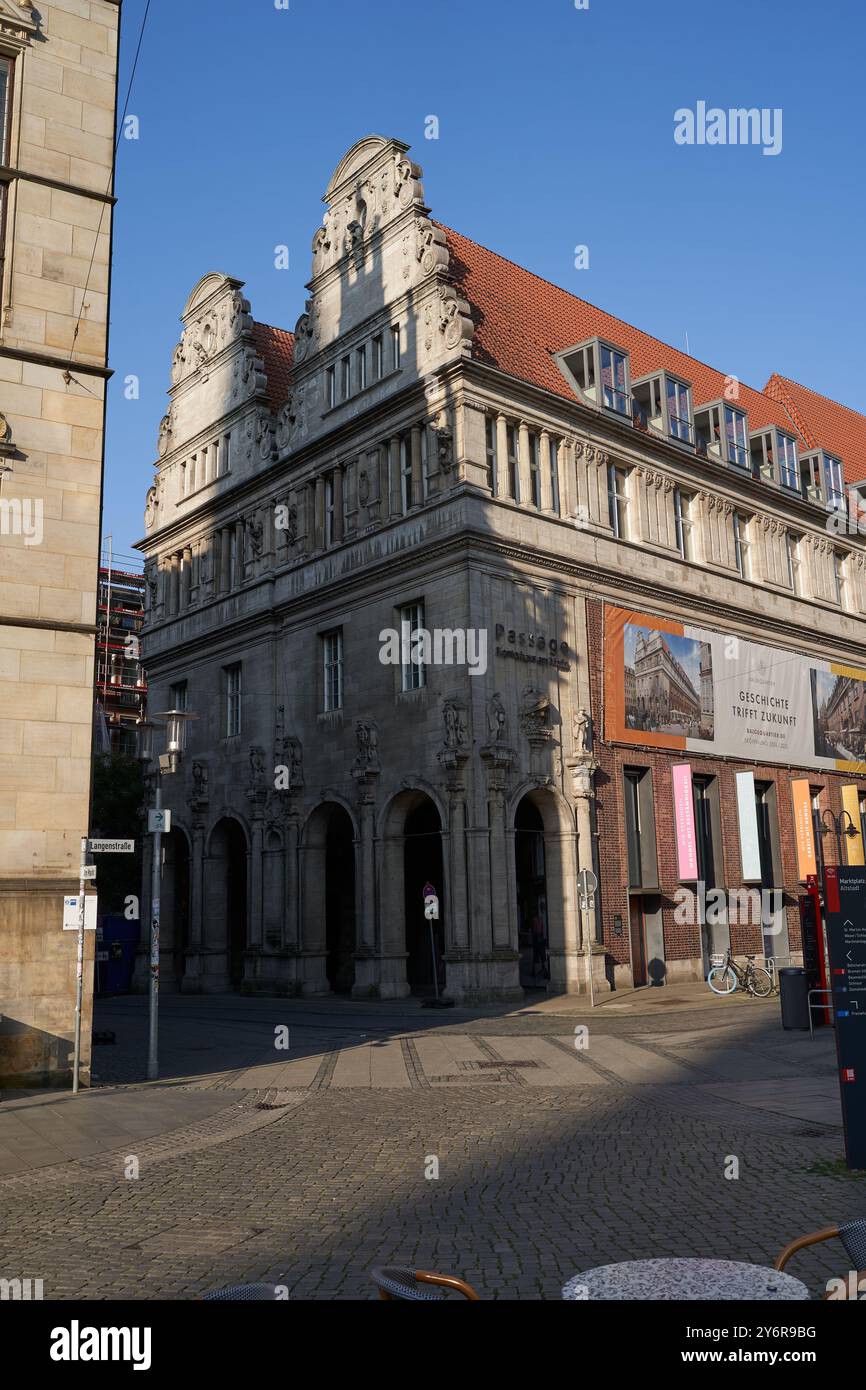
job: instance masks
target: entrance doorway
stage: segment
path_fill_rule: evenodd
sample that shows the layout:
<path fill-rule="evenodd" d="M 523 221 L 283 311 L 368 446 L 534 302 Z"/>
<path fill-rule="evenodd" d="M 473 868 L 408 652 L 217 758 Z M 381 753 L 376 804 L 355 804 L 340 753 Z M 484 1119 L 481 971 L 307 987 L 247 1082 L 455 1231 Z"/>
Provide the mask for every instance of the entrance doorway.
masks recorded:
<path fill-rule="evenodd" d="M 326 807 L 327 821 L 325 848 L 325 909 L 326 973 L 331 990 L 335 993 L 350 994 L 355 978 L 355 866 L 354 831 L 350 817 L 342 806 L 334 803 Z"/>
<path fill-rule="evenodd" d="M 630 917 L 630 934 L 633 987 L 638 988 L 647 985 L 646 943 L 643 917 L 642 900 L 640 896 L 632 896 L 629 901 Z"/>
<path fill-rule="evenodd" d="M 519 803 L 515 816 L 515 857 L 517 884 L 518 937 L 520 984 L 525 989 L 547 989 L 550 977 L 549 960 L 549 941 L 544 834 L 544 825 L 541 812 L 528 795 Z"/>
<path fill-rule="evenodd" d="M 633 984 L 635 988 L 647 985 L 659 986 L 666 983 L 667 969 L 665 959 L 662 902 L 660 894 L 636 895 L 629 898 L 630 920 L 630 934 Z"/>
<path fill-rule="evenodd" d="M 171 902 L 171 930 L 172 976 L 177 988 L 181 987 L 185 969 L 186 954 L 189 942 L 190 916 L 190 858 L 187 838 L 181 829 L 177 828 L 171 830 L 164 840 L 165 852 L 163 887 L 163 896 Z M 166 888 L 171 884 L 170 899 Z"/>
<path fill-rule="evenodd" d="M 435 804 L 426 796 L 419 794 L 419 800 L 407 811 L 403 834 L 404 904 L 407 959 L 407 980 L 411 993 L 419 995 L 432 995 L 434 991 L 434 949 L 439 992 L 444 991 L 446 980 L 444 953 L 444 879 L 440 816 Z M 440 901 L 440 919 L 431 923 L 424 917 L 424 889 L 429 882 L 433 887 Z"/>
<path fill-rule="evenodd" d="M 210 950 L 225 951 L 225 971 L 230 989 L 240 991 L 244 972 L 244 956 L 247 945 L 247 844 L 242 826 L 235 819 L 225 818 L 217 823 L 211 836 L 205 889 L 207 908 L 203 928 L 205 944 Z"/>

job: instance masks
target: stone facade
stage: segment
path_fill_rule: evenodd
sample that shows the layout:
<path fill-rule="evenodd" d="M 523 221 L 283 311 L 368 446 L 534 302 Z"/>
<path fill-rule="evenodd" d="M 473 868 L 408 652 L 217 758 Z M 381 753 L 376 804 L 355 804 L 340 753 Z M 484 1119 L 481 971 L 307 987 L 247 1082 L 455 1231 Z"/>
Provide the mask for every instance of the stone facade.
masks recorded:
<path fill-rule="evenodd" d="M 102 472 L 119 0 L 0 1 L 0 56 L 9 94 L 6 146 L 0 161 L 0 191 L 5 205 L 0 313 L 0 470 L 0 540 L 0 1084 L 65 1083 L 69 1076 L 76 975 L 75 935 L 61 931 L 62 896 L 77 892 L 81 838 L 88 829 L 94 639 Z M 89 1072 L 92 936 L 88 933 L 83 1022 L 83 1080 Z"/>
<path fill-rule="evenodd" d="M 600 707 L 587 615 L 600 596 L 799 649 L 866 661 L 862 548 L 851 557 L 849 609 L 832 606 L 832 562 L 820 512 L 705 457 L 698 457 L 506 368 L 484 349 L 485 313 L 465 295 L 458 240 L 430 219 L 417 166 L 399 142 L 370 137 L 349 150 L 327 187 L 325 223 L 314 236 L 309 298 L 292 336 L 254 321 L 239 280 L 206 274 L 186 304 L 145 515 L 148 604 L 144 651 L 153 711 L 183 702 L 196 714 L 179 772 L 163 779 L 164 802 L 174 812 L 162 896 L 164 985 L 197 991 L 324 993 L 335 987 L 385 999 L 434 986 L 422 887 L 431 881 L 440 898 L 439 981 L 454 1000 L 516 999 L 527 982 L 532 921 L 542 894 L 549 949 L 546 987 L 567 991 L 626 982 L 594 904 L 578 904 L 578 873 L 608 871 L 598 845 L 598 798 L 604 797 Z M 486 635 L 485 667 L 434 659 L 419 683 L 410 661 L 383 662 L 384 634 L 422 616 L 426 631 Z M 745 497 L 755 513 L 752 581 L 738 574 L 728 519 Z M 677 551 L 671 494 L 680 480 L 695 492 L 694 555 L 686 562 Z M 623 466 L 633 523 L 628 541 L 615 534 L 608 499 L 610 462 Z M 793 519 L 803 538 L 804 585 L 797 597 L 781 583 L 785 528 Z M 532 904 L 517 886 L 538 883 Z"/>

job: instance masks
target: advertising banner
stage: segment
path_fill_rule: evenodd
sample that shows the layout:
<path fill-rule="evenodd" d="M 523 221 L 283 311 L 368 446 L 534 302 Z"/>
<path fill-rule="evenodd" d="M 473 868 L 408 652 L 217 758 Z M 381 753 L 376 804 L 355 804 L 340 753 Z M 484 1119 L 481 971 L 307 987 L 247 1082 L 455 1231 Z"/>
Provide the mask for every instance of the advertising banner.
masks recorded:
<path fill-rule="evenodd" d="M 692 783 L 692 772 L 689 764 L 679 764 L 672 767 L 678 870 L 678 877 L 681 882 L 695 881 L 699 878 Z"/>
<path fill-rule="evenodd" d="M 811 790 L 808 779 L 793 779 L 791 785 L 795 831 L 795 838 L 798 866 L 798 877 L 804 882 L 817 873 L 817 859 L 812 815 Z"/>
<path fill-rule="evenodd" d="M 866 773 L 866 669 L 847 667 L 635 611 L 605 605 L 605 731 L 607 740 L 753 761 Z"/>

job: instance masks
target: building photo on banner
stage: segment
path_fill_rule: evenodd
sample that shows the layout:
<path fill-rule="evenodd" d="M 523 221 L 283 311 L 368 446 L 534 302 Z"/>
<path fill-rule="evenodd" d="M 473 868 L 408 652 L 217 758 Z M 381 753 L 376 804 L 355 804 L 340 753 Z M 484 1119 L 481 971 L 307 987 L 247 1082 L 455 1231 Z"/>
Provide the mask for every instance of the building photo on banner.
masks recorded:
<path fill-rule="evenodd" d="M 316 1300 L 457 1296 L 497 1299 L 821 1299 L 835 1277 L 866 1276 L 863 1246 L 796 1247 L 804 1278 L 782 1271 L 798 1238 L 865 1221 L 866 1105 L 866 380 L 862 368 L 862 76 L 866 7 L 851 0 L 729 0 L 724 7 L 640 0 L 438 0 L 433 8 L 383 0 L 0 0 L 0 1302 L 31 1277 L 63 1301 Z"/>

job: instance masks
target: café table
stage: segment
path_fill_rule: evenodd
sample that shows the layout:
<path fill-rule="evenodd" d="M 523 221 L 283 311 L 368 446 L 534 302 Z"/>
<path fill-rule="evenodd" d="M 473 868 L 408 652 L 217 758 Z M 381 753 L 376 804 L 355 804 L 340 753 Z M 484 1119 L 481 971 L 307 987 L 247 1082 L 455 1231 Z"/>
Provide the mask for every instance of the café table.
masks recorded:
<path fill-rule="evenodd" d="M 806 1285 L 797 1279 L 768 1267 L 745 1262 L 694 1258 L 657 1258 L 610 1264 L 586 1270 L 570 1279 L 563 1288 L 562 1299 L 569 1301 L 596 1300 L 808 1300 L 811 1296 Z"/>

